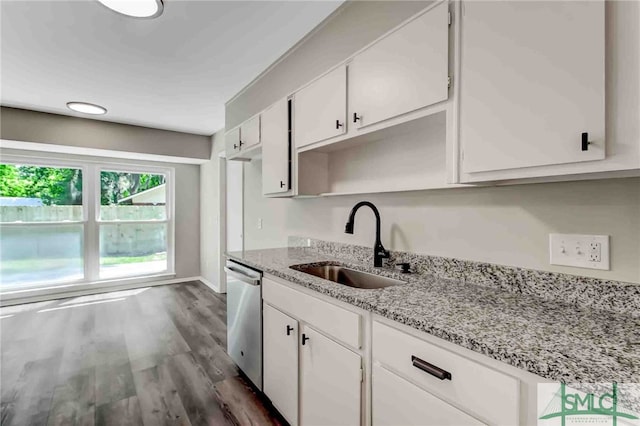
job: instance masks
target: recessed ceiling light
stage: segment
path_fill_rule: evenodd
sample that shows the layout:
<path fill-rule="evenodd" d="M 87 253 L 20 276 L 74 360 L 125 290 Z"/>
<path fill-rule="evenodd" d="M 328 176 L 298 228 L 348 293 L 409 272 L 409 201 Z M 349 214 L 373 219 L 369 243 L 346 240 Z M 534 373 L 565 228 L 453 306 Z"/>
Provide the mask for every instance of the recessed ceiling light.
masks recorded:
<path fill-rule="evenodd" d="M 77 102 L 68 102 L 67 107 L 72 110 L 77 112 L 94 115 L 101 115 L 106 114 L 107 110 L 103 107 L 98 105 L 82 102 Z"/>
<path fill-rule="evenodd" d="M 97 0 L 102 4 L 112 10 L 121 14 L 138 18 L 154 18 L 160 16 L 163 11 L 163 0 Z"/>

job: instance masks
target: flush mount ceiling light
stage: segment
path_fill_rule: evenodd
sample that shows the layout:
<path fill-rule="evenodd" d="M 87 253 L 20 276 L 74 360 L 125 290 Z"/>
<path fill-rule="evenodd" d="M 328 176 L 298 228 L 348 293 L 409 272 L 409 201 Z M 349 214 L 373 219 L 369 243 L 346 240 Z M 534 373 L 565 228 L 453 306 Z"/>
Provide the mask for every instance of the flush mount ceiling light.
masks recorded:
<path fill-rule="evenodd" d="M 74 111 L 86 114 L 97 115 L 101 115 L 106 114 L 107 110 L 103 107 L 98 105 L 82 102 L 78 102 L 74 101 L 75 102 L 68 102 L 67 105 L 68 108 Z"/>
<path fill-rule="evenodd" d="M 154 18 L 160 16 L 163 11 L 163 0 L 97 0 L 103 5 L 114 11 L 124 15 L 139 18 Z"/>

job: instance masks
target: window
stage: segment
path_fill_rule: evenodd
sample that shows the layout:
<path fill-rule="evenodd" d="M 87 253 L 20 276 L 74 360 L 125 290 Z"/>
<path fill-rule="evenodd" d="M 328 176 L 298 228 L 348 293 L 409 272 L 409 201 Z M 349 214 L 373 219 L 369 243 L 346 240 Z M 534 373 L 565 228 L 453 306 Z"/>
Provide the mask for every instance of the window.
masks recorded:
<path fill-rule="evenodd" d="M 83 203 L 83 169 L 79 167 L 54 167 L 25 164 L 0 164 L 0 285 L 2 289 L 22 286 L 26 283 L 34 284 L 55 282 L 75 281 L 84 279 L 84 237 L 85 217 Z"/>
<path fill-rule="evenodd" d="M 172 170 L 164 168 L 128 166 L 124 168 L 88 163 L 73 164 L 62 161 L 35 163 L 3 156 L 3 161 L 0 165 L 0 292 L 61 284 L 89 282 L 146 276 L 173 272 Z"/>
<path fill-rule="evenodd" d="M 141 173 L 121 171 L 102 170 L 100 174 L 100 278 L 110 278 L 158 273 L 167 270 L 167 227 L 166 176 L 162 174 Z"/>

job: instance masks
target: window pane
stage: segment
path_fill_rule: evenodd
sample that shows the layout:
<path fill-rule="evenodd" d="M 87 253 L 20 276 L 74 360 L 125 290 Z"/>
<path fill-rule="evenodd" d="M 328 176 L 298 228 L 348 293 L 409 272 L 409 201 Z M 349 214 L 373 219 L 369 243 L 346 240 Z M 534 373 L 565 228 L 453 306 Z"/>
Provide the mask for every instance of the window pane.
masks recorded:
<path fill-rule="evenodd" d="M 0 222 L 37 222 L 50 221 L 54 222 L 83 220 L 82 203 L 82 169 L 73 168 L 49 167 L 26 165 L 0 164 Z"/>
<path fill-rule="evenodd" d="M 130 224 L 100 225 L 100 279 L 108 278 L 143 275 L 167 271 L 167 227 L 166 223 L 156 224 Z"/>
<path fill-rule="evenodd" d="M 83 225 L 61 225 L 23 226 L 15 225 L 0 227 L 0 290 L 5 290 L 9 287 L 18 287 L 29 284 L 41 284 L 46 285 L 61 281 L 81 280 L 84 276 L 83 263 Z"/>
<path fill-rule="evenodd" d="M 101 220 L 166 220 L 166 177 L 162 174 L 133 173 L 125 172 L 102 171 L 100 176 L 101 190 L 101 203 L 100 214 Z"/>

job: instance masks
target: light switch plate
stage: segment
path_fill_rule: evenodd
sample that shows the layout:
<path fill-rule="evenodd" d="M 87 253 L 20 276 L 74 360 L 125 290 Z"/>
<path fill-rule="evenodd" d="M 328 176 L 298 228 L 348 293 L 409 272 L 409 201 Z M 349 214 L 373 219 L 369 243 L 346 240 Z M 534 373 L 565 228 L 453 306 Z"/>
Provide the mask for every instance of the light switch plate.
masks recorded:
<path fill-rule="evenodd" d="M 561 234 L 549 234 L 550 264 L 593 269 L 610 270 L 609 247 L 609 235 L 603 235 Z"/>

